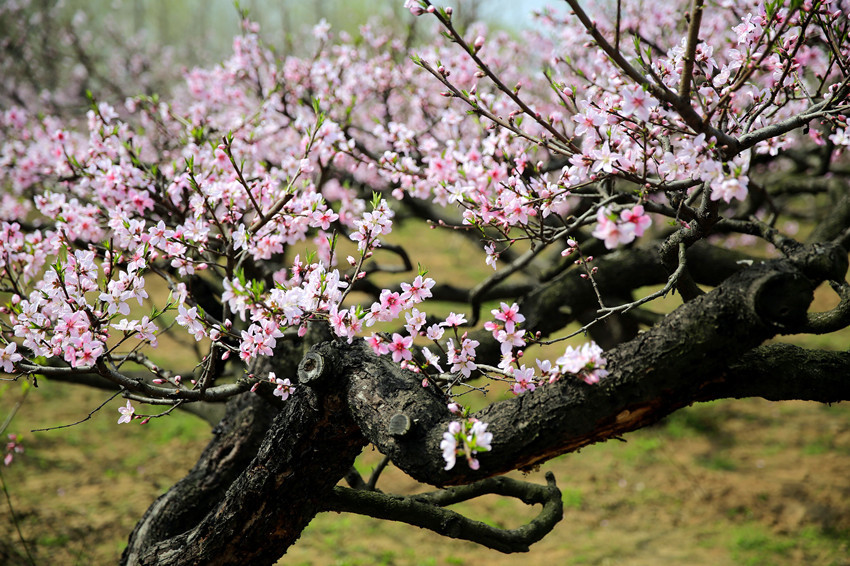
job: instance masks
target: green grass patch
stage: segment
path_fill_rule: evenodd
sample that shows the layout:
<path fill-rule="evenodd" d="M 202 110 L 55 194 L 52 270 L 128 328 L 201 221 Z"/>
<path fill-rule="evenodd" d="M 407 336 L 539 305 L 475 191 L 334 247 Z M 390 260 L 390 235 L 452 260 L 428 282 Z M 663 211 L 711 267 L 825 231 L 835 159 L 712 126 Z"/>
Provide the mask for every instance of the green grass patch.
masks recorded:
<path fill-rule="evenodd" d="M 721 429 L 720 416 L 716 408 L 710 405 L 700 405 L 682 409 L 671 414 L 663 421 L 665 432 L 675 438 L 681 438 L 698 435 L 716 438 L 721 435 Z"/>
<path fill-rule="evenodd" d="M 580 509 L 584 500 L 584 497 L 581 490 L 577 488 L 562 488 L 561 490 L 563 507 L 567 508 Z"/>
<path fill-rule="evenodd" d="M 727 456 L 720 454 L 711 454 L 709 455 L 701 457 L 696 460 L 701 466 L 711 470 L 722 471 L 734 471 L 738 468 L 738 464 Z"/>
<path fill-rule="evenodd" d="M 786 537 L 780 536 L 772 533 L 760 525 L 752 524 L 747 524 L 736 528 L 732 534 L 731 554 L 736 563 L 751 566 L 765 566 L 777 563 L 778 558 L 782 557 L 797 546 L 797 542 Z"/>

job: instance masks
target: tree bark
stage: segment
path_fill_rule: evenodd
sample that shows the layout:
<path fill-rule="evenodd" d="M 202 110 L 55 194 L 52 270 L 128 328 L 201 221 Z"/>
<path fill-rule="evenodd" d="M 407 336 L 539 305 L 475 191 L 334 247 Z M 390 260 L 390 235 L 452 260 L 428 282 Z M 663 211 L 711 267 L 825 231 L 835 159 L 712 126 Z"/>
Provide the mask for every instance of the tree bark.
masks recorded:
<path fill-rule="evenodd" d="M 698 401 L 728 397 L 761 396 L 771 399 L 809 399 L 827 402 L 850 399 L 849 359 L 846 355 L 812 352 L 785 346 L 757 347 L 766 339 L 807 325 L 806 313 L 816 285 L 823 279 L 843 279 L 847 266 L 844 250 L 803 250 L 796 258 L 755 264 L 729 277 L 713 290 L 681 306 L 648 331 L 606 353 L 610 375 L 595 386 L 569 377 L 488 407 L 473 416 L 488 423 L 493 436 L 492 451 L 479 454 L 480 470 L 469 469 L 461 459 L 453 470 L 445 470 L 439 443 L 454 415 L 447 410 L 445 397 L 435 386 L 423 387 L 421 376 L 401 369 L 386 357 L 378 357 L 360 340 L 350 344 L 338 340 L 314 346 L 301 362 L 296 392 L 268 425 L 259 419 L 252 424 L 244 409 L 265 402 L 248 394 L 230 405 L 217 436 L 191 474 L 152 506 L 133 534 L 123 562 L 130 564 L 271 564 L 292 545 L 317 511 L 334 508 L 334 486 L 343 478 L 366 441 L 372 442 L 401 469 L 419 481 L 438 486 L 467 484 L 512 470 L 532 467 L 552 457 L 647 426 L 678 409 Z M 235 461 L 252 450 L 238 448 L 263 436 L 258 452 L 244 465 Z"/>
<path fill-rule="evenodd" d="M 349 414 L 340 372 L 328 366 L 305 384 L 304 373 L 296 393 L 286 401 L 270 423 L 263 422 L 266 411 L 256 405 L 265 402 L 251 392 L 232 402 L 217 439 L 213 441 L 189 476 L 153 504 L 134 532 L 123 556 L 124 564 L 272 564 L 293 544 L 321 507 L 331 490 L 350 468 L 366 442 Z M 263 438 L 255 455 L 244 468 L 239 461 L 251 453 L 250 445 L 258 436 Z"/>

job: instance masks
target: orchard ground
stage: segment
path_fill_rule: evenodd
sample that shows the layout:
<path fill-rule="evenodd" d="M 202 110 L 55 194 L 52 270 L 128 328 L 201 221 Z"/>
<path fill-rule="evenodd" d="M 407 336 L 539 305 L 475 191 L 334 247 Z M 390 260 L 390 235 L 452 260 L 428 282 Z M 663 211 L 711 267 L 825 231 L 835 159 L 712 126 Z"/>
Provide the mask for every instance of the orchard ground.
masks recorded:
<path fill-rule="evenodd" d="M 505 555 L 408 526 L 353 515 L 323 514 L 318 516 L 280 564 L 507 565 L 525 563 L 550 564 L 778 564 L 847 564 L 850 553 L 850 485 L 846 482 L 850 461 L 850 412 L 847 407 L 798 402 L 773 403 L 752 399 L 695 406 L 676 413 L 660 425 L 629 435 L 625 441 L 592 446 L 577 454 L 563 456 L 526 475 L 527 480 L 542 482 L 546 469 L 556 473 L 565 506 L 564 520 L 527 555 Z M 115 428 L 117 399 L 86 423 L 69 429 L 24 434 L 27 452 L 2 471 L 23 533 L 38 564 L 115 564 L 131 530 L 153 499 L 186 474 L 205 445 L 210 428 L 197 418 L 182 413 L 147 425 Z M 46 384 L 30 394 L 14 423 L 18 431 L 46 425 L 73 422 L 81 417 L 79 407 L 95 407 L 105 399 L 105 393 L 68 385 Z M 500 526 L 517 526 L 534 512 L 517 501 L 491 496 L 462 506 L 463 512 Z M 23 564 L 22 549 L 5 503 L 0 514 L 0 563 Z M 425 489 L 390 466 L 378 486 L 387 491 L 407 493 Z M 367 449 L 357 466 L 365 474 L 380 460 L 380 454 Z M 14 398 L 7 383 L 0 410 L 6 415 Z"/>

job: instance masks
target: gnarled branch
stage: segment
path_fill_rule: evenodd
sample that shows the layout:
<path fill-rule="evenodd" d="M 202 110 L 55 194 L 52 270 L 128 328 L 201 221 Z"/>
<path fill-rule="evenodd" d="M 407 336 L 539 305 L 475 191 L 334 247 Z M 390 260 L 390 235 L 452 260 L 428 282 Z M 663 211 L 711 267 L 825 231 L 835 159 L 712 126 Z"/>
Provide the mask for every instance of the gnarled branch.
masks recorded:
<path fill-rule="evenodd" d="M 530 545 L 540 540 L 553 529 L 563 516 L 563 507 L 560 490 L 556 487 L 554 475 L 549 472 L 546 476 L 548 485 L 544 486 L 502 477 L 489 478 L 465 485 L 412 496 L 389 495 L 378 492 L 336 487 L 326 502 L 326 510 L 356 513 L 382 519 L 398 521 L 431 530 L 443 536 L 470 541 L 506 553 L 527 552 Z M 487 494 L 494 494 L 518 498 L 528 505 L 542 504 L 542 508 L 538 516 L 523 526 L 513 529 L 501 529 L 466 517 L 443 507 Z"/>

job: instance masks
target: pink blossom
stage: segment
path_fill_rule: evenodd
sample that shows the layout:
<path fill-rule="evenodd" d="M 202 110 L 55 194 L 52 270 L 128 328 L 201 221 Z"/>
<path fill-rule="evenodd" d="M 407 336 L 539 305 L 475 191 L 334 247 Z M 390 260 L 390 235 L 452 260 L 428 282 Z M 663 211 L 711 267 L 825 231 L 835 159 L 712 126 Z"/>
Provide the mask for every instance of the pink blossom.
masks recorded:
<path fill-rule="evenodd" d="M 601 207 L 597 213 L 597 225 L 591 235 L 604 241 L 606 248 L 613 249 L 619 245 L 629 243 L 635 239 L 636 235 L 636 224 L 631 222 L 623 223 L 619 223 L 612 219 L 609 211 L 607 207 Z"/>
<path fill-rule="evenodd" d="M 390 351 L 389 345 L 386 342 L 381 336 L 375 333 L 371 333 L 373 334 L 366 340 L 368 344 L 374 352 L 378 355 L 383 355 L 389 353 Z"/>
<path fill-rule="evenodd" d="M 375 318 L 380 321 L 390 321 L 397 318 L 404 307 L 404 304 L 399 293 L 385 289 L 380 293 L 379 301 L 372 304 L 371 311 Z"/>
<path fill-rule="evenodd" d="M 637 205 L 631 209 L 623 210 L 620 214 L 621 222 L 634 224 L 634 232 L 636 237 L 642 236 L 647 228 L 651 225 L 652 221 L 648 215 L 644 213 L 644 207 L 641 205 Z"/>
<path fill-rule="evenodd" d="M 411 336 L 406 336 L 402 337 L 399 333 L 394 333 L 392 337 L 392 341 L 389 345 L 389 349 L 392 354 L 393 361 L 397 363 L 401 362 L 403 360 L 409 360 L 413 357 L 410 348 L 412 347 L 413 339 Z"/>
<path fill-rule="evenodd" d="M 457 444 L 456 433 L 452 433 L 452 424 L 456 424 L 456 420 L 449 424 L 449 431 L 444 433 L 443 434 L 443 439 L 440 444 L 440 449 L 441 447 L 443 457 L 446 463 L 445 470 L 450 470 L 455 466 L 456 462 Z"/>
<path fill-rule="evenodd" d="M 443 336 L 445 331 L 441 324 L 431 324 L 426 330 L 426 336 L 431 340 L 435 341 L 439 341 Z"/>
<path fill-rule="evenodd" d="M 567 346 L 564 355 L 557 359 L 558 370 L 562 373 L 571 373 L 580 376 L 586 383 L 591 384 L 595 383 L 609 374 L 605 368 L 606 361 L 602 354 L 602 350 L 598 345 L 593 342 L 589 342 L 577 349 Z"/>
<path fill-rule="evenodd" d="M 405 328 L 411 336 L 418 336 L 421 328 L 426 323 L 426 314 L 415 308 L 413 308 L 410 312 L 405 314 L 406 323 Z"/>
<path fill-rule="evenodd" d="M 203 326 L 198 317 L 197 307 L 193 306 L 187 310 L 184 303 L 180 303 L 178 306 L 178 314 L 175 320 L 180 326 L 184 326 L 194 337 L 196 341 L 200 341 L 206 334 Z"/>
<path fill-rule="evenodd" d="M 269 373 L 269 378 L 276 386 L 273 392 L 274 395 L 280 397 L 282 401 L 286 401 L 290 395 L 294 393 L 295 387 L 288 378 L 282 379 L 277 379 L 273 371 Z"/>
<path fill-rule="evenodd" d="M 499 254 L 495 252 L 495 247 L 492 243 L 486 245 L 484 249 L 486 256 L 485 263 L 490 266 L 495 270 L 497 270 L 497 262 Z"/>
<path fill-rule="evenodd" d="M 505 322 L 506 329 L 510 324 L 511 328 L 515 324 L 520 324 L 526 320 L 524 316 L 519 313 L 519 306 L 515 303 L 509 306 L 506 303 L 502 302 L 499 309 L 493 309 L 491 312 L 496 320 L 499 320 Z"/>
<path fill-rule="evenodd" d="M 464 377 L 469 378 L 471 374 L 478 366 L 474 363 L 475 357 L 475 348 L 479 345 L 478 341 L 466 338 L 465 333 L 461 340 L 461 344 L 460 348 L 455 348 L 453 340 L 450 339 L 447 344 L 448 362 L 453 365 L 449 371 L 456 372 L 460 372 Z"/>
<path fill-rule="evenodd" d="M 439 363 L 440 359 L 437 355 L 431 353 L 429 349 L 426 347 L 422 349 L 422 353 L 427 365 L 433 366 L 438 372 L 443 373 L 443 370 Z"/>
<path fill-rule="evenodd" d="M 12 463 L 15 454 L 20 454 L 24 453 L 24 448 L 18 438 L 17 434 L 7 434 L 8 441 L 5 448 L 4 465 L 8 467 Z"/>
<path fill-rule="evenodd" d="M 9 342 L 0 352 L 0 367 L 2 367 L 3 372 L 11 374 L 14 371 L 16 363 L 22 360 L 21 354 L 16 353 L 17 344 L 14 342 Z"/>
<path fill-rule="evenodd" d="M 513 373 L 516 382 L 512 387 L 513 394 L 519 394 L 528 391 L 534 391 L 535 389 L 534 368 L 527 368 L 524 364 L 518 369 L 514 368 Z"/>
<path fill-rule="evenodd" d="M 468 322 L 463 314 L 458 314 L 451 312 L 446 318 L 444 322 L 439 324 L 440 326 L 449 327 L 453 327 L 457 328 Z"/>
<path fill-rule="evenodd" d="M 119 413 L 121 413 L 121 417 L 117 421 L 118 424 L 129 423 L 133 418 L 135 410 L 130 401 L 131 400 L 127 400 L 126 405 L 118 408 Z"/>
<path fill-rule="evenodd" d="M 435 285 L 435 281 L 431 278 L 426 278 L 419 274 L 414 280 L 412 284 L 408 284 L 404 282 L 401 283 L 402 293 L 400 297 L 402 301 L 407 302 L 419 303 L 432 296 L 431 288 Z"/>
<path fill-rule="evenodd" d="M 595 160 L 592 170 L 595 171 L 601 171 L 605 173 L 612 173 L 617 161 L 620 157 L 618 153 L 611 151 L 609 146 L 609 142 L 605 141 L 602 147 L 592 151 L 592 155 Z"/>
<path fill-rule="evenodd" d="M 748 179 L 745 175 L 740 177 L 719 177 L 716 181 L 711 183 L 711 200 L 722 200 L 728 203 L 734 199 L 743 200 L 747 197 L 748 191 L 747 187 L 748 183 Z"/>

